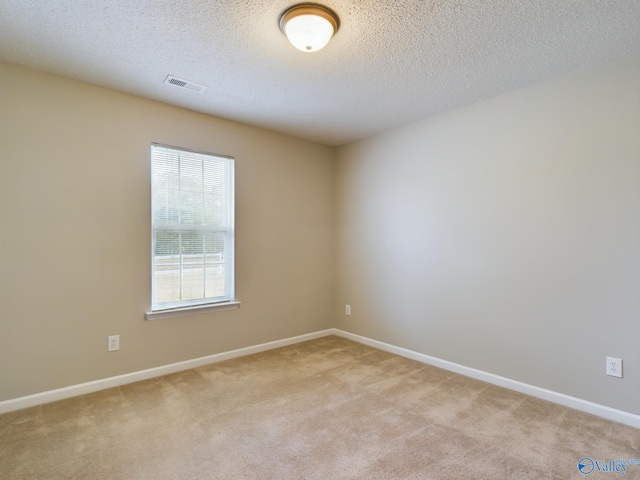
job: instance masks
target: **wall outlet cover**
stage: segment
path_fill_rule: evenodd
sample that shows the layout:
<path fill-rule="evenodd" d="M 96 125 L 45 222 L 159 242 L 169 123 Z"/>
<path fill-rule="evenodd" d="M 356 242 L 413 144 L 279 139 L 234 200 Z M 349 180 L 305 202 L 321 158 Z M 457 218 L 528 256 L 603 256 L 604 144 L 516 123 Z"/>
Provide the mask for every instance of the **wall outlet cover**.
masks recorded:
<path fill-rule="evenodd" d="M 112 336 L 108 336 L 108 352 L 120 350 L 119 349 L 119 335 L 110 335 Z"/>
<path fill-rule="evenodd" d="M 606 375 L 615 377 L 622 378 L 622 360 L 618 358 L 610 357 L 606 357 Z"/>

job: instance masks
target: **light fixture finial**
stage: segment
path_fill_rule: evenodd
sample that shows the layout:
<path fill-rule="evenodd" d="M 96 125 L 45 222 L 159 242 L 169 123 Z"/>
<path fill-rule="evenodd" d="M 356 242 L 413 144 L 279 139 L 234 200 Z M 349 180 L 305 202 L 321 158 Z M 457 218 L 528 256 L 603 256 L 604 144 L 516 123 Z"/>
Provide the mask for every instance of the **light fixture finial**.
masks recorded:
<path fill-rule="evenodd" d="M 308 3 L 301 3 L 293 6 L 284 11 L 279 18 L 279 25 L 281 30 L 287 37 L 294 47 L 302 51 L 309 52 L 313 52 L 319 50 L 324 47 L 339 28 L 339 17 L 330 9 L 321 5 Z"/>

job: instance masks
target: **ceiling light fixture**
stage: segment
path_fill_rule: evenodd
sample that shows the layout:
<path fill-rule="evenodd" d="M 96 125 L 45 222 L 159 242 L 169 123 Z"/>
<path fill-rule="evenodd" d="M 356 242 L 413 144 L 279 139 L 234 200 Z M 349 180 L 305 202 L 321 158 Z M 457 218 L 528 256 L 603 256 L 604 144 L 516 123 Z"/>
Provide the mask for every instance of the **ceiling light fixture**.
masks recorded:
<path fill-rule="evenodd" d="M 293 46 L 302 51 L 309 52 L 313 52 L 323 48 L 339 28 L 339 18 L 331 9 L 317 4 L 304 3 L 295 5 L 289 8 L 282 13 L 279 20 L 279 25 L 281 30 L 287 37 Z"/>

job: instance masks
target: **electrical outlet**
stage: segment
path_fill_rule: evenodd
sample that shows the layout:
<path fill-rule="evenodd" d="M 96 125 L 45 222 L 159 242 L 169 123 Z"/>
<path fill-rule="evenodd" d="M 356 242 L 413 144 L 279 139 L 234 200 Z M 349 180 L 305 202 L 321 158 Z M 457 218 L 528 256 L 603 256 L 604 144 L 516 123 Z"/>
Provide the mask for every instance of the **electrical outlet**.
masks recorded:
<path fill-rule="evenodd" d="M 622 360 L 618 358 L 606 357 L 606 375 L 615 377 L 622 378 Z"/>
<path fill-rule="evenodd" d="M 108 352 L 120 350 L 119 349 L 119 335 L 110 335 L 112 336 L 108 336 Z"/>
<path fill-rule="evenodd" d="M 345 306 L 345 314 L 347 315 L 351 315 L 351 305 L 347 304 Z"/>

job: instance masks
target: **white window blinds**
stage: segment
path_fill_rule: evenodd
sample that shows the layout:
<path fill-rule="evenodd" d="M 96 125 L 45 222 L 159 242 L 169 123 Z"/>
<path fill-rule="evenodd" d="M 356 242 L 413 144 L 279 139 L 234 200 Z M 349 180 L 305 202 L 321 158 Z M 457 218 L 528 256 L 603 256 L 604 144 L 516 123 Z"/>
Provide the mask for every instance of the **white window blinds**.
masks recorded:
<path fill-rule="evenodd" d="M 226 157 L 153 144 L 151 148 L 152 168 L 152 254 L 153 286 L 152 311 L 156 311 L 234 301 L 234 159 Z"/>

